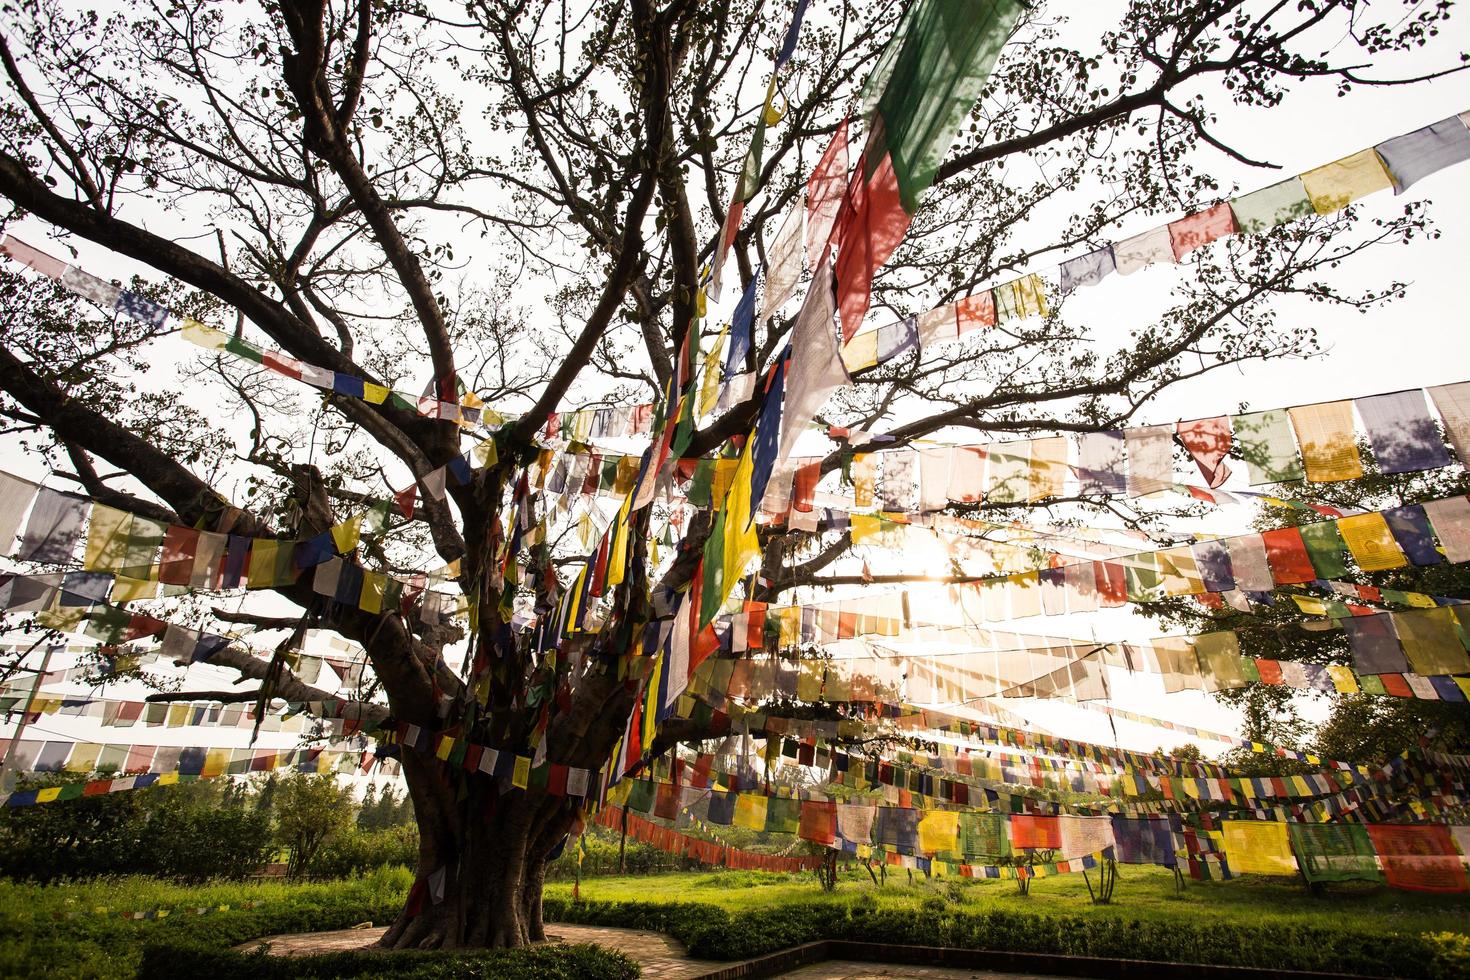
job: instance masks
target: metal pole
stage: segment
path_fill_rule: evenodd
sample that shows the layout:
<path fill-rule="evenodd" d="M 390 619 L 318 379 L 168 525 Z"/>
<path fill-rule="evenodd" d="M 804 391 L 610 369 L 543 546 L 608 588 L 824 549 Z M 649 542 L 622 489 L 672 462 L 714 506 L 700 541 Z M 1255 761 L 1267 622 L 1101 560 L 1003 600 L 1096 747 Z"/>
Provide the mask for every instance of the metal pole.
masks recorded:
<path fill-rule="evenodd" d="M 34 681 L 23 712 L 8 746 L 2 768 L 0 768 L 0 792 L 9 793 L 13 790 L 17 774 L 15 770 L 18 746 L 25 731 L 40 689 L 44 681 L 53 654 L 57 648 L 57 644 L 47 645 L 41 664 Z"/>

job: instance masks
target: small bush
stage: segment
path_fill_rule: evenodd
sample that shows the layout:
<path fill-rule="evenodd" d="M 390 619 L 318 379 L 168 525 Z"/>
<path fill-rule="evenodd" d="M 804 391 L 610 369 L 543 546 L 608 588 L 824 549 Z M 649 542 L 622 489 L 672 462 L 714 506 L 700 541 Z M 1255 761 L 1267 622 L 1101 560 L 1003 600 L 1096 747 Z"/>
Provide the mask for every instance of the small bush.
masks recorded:
<path fill-rule="evenodd" d="M 398 825 L 383 830 L 369 831 L 351 828 L 328 840 L 317 854 L 309 869 L 311 875 L 326 877 L 347 877 L 385 867 L 414 867 L 418 856 L 418 830 L 410 825 Z"/>

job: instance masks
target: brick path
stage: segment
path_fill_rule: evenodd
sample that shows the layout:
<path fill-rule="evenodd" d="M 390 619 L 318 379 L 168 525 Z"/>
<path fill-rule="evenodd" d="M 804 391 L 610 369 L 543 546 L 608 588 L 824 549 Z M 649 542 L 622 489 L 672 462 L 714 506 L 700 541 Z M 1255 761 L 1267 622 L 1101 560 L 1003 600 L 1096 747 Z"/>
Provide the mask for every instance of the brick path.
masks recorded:
<path fill-rule="evenodd" d="M 591 943 L 618 950 L 638 961 L 647 980 L 688 980 L 728 964 L 687 958 L 682 944 L 661 933 L 558 923 L 546 923 L 547 939 L 552 942 Z M 265 937 L 236 947 L 242 951 L 252 951 L 265 944 L 272 955 L 301 956 L 358 950 L 370 945 L 385 932 L 386 928 L 364 928 L 337 931 Z"/>

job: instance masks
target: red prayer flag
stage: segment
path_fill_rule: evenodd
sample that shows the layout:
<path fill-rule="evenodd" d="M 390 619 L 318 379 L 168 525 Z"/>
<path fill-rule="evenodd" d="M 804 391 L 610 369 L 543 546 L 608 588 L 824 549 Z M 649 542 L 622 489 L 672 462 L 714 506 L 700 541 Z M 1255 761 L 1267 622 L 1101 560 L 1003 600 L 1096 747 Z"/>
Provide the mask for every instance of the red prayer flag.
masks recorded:
<path fill-rule="evenodd" d="M 815 490 L 821 476 L 820 470 L 821 460 L 815 459 L 796 470 L 793 483 L 793 497 L 792 506 L 795 510 L 805 513 L 812 512 Z"/>
<path fill-rule="evenodd" d="M 1095 582 L 1099 596 L 1100 605 L 1104 607 L 1116 607 L 1127 603 L 1127 587 L 1125 570 L 1121 564 L 1107 561 L 1093 561 Z"/>
<path fill-rule="evenodd" d="M 394 494 L 394 499 L 401 513 L 408 519 L 412 519 L 414 510 L 417 492 L 417 486 L 415 482 L 405 489 Z"/>
<path fill-rule="evenodd" d="M 835 805 L 830 802 L 804 801 L 802 805 L 798 833 L 801 838 L 821 844 L 829 844 L 835 841 L 836 820 Z"/>
<path fill-rule="evenodd" d="M 1194 213 L 1169 224 L 1168 229 L 1171 243 L 1176 261 L 1180 260 L 1189 252 L 1222 237 L 1232 234 L 1237 230 L 1232 210 L 1227 202 L 1222 202 L 1206 210 Z"/>
<path fill-rule="evenodd" d="M 1225 460 L 1230 450 L 1232 442 L 1232 430 L 1228 419 L 1224 416 L 1177 423 L 1176 439 L 1190 454 L 1210 488 L 1217 488 L 1227 480 L 1232 472 Z"/>
<path fill-rule="evenodd" d="M 1378 825 L 1369 824 L 1366 828 L 1384 870 L 1389 886 L 1412 890 L 1444 893 L 1467 891 L 1466 874 L 1447 827 L 1441 824 L 1415 825 Z"/>
<path fill-rule="evenodd" d="M 1010 822 L 1011 843 L 1018 848 L 1055 849 L 1062 846 L 1059 818 L 1047 816 L 1012 815 Z"/>
<path fill-rule="evenodd" d="M 1267 553 L 1267 559 L 1276 583 L 1280 585 L 1308 582 L 1318 578 L 1299 529 L 1290 527 L 1265 532 L 1261 534 Z"/>
<path fill-rule="evenodd" d="M 844 344 L 856 334 L 870 305 L 872 281 L 876 272 L 887 261 L 906 233 L 912 218 L 903 206 L 899 185 L 891 157 L 885 154 L 879 161 L 870 161 L 865 153 L 850 182 L 834 233 L 839 252 L 835 270 L 837 300 Z M 883 146 L 881 142 L 870 137 L 870 145 Z"/>
<path fill-rule="evenodd" d="M 159 567 L 159 581 L 165 584 L 185 586 L 190 585 L 199 536 L 199 530 L 175 525 L 168 528 L 163 541 Z"/>

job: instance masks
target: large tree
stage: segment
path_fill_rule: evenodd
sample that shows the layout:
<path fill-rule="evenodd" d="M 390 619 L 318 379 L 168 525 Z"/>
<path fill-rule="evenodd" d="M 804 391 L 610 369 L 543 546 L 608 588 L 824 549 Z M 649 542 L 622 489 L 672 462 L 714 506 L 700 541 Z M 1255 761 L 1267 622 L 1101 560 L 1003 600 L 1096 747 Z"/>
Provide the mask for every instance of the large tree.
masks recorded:
<path fill-rule="evenodd" d="M 516 558 L 524 574 L 505 577 L 508 505 L 539 456 L 547 413 L 585 405 L 660 401 L 690 332 L 699 330 L 701 276 L 747 153 L 791 5 L 760 0 L 422 4 L 349 0 L 241 5 L 127 2 L 107 16 L 48 0 L 5 7 L 0 192 L 22 214 L 139 262 L 176 282 L 173 307 L 255 338 L 302 362 L 391 387 L 429 382 L 434 396 L 455 401 L 460 385 L 517 418 L 493 432 L 497 460 L 440 500 L 422 492 L 411 523 L 377 541 L 361 560 L 386 571 L 458 562 L 457 586 L 476 610 L 464 679 L 440 655 L 453 634 L 395 610 L 373 613 L 321 601 L 306 581 L 276 590 L 310 622 L 363 644 L 393 719 L 436 731 L 453 726 L 476 742 L 594 770 L 605 762 L 640 695 L 625 662 L 643 624 L 667 614 L 660 596 L 688 588 L 712 520 L 693 512 L 671 557 L 650 559 L 655 507 L 634 510 L 622 579 L 602 600 L 602 629 L 546 651 L 508 624 L 513 611 L 548 618 L 578 565 L 560 529 Z M 1296 85 L 1354 88 L 1419 81 L 1458 67 L 1458 52 L 1435 50 L 1449 4 L 1134 0 L 1091 35 L 1041 3 L 1026 9 L 900 247 L 873 285 L 874 309 L 893 318 L 920 312 L 1112 236 L 1120 222 L 1176 213 L 1221 195 L 1212 166 L 1264 162 L 1270 149 L 1220 139 L 1215 111 L 1273 111 Z M 124 323 L 17 278 L 0 356 L 0 411 L 101 501 L 179 524 L 246 535 L 309 539 L 384 493 L 383 461 L 421 478 L 465 451 L 458 423 L 330 392 L 304 412 L 291 387 L 216 359 L 192 375 L 214 385 L 201 412 L 193 392 L 151 390 L 134 373 L 174 342 L 171 326 Z M 1403 290 L 1390 281 L 1343 290 L 1329 269 L 1378 242 L 1401 242 L 1426 227 L 1418 209 L 1367 226 L 1352 208 L 1197 252 L 1166 307 L 1111 341 L 1054 303 L 1051 312 L 866 370 L 828 406 L 827 422 L 890 429 L 901 444 L 955 426 L 978 438 L 1116 428 L 1166 386 L 1228 364 L 1314 351 L 1312 330 L 1277 320 L 1281 296 L 1372 306 Z M 445 897 L 391 927 L 387 946 L 515 945 L 539 938 L 542 869 L 579 817 L 575 798 L 497 789 L 491 778 L 406 751 L 402 763 L 421 833 L 420 877 L 443 872 Z M 817 2 L 777 83 L 785 116 L 770 126 L 725 278 L 731 293 L 763 267 L 776 233 L 909 4 Z M 824 527 L 794 532 L 767 521 L 758 531 L 765 559 L 748 597 L 763 601 L 812 582 L 834 583 L 850 538 Z M 764 402 L 759 390 L 701 422 L 679 449 L 683 459 L 709 458 L 749 432 Z M 778 315 L 760 328 L 743 367 L 763 371 L 790 338 L 792 317 Z M 272 692 L 310 701 L 314 690 L 288 674 L 271 676 Z M 264 678 L 266 664 L 235 651 L 216 661 Z M 684 721 L 654 745 L 716 735 Z M 821 465 L 840 468 L 840 446 Z"/>

